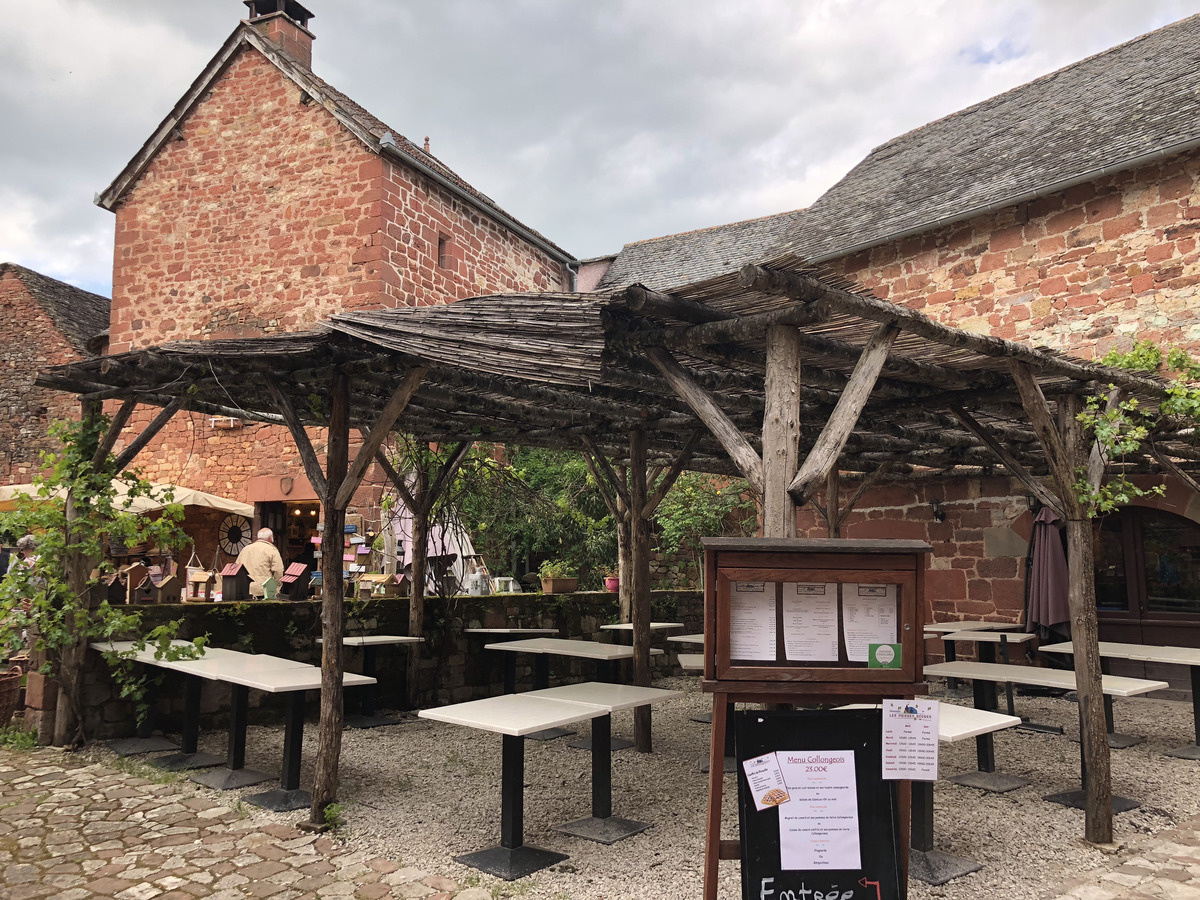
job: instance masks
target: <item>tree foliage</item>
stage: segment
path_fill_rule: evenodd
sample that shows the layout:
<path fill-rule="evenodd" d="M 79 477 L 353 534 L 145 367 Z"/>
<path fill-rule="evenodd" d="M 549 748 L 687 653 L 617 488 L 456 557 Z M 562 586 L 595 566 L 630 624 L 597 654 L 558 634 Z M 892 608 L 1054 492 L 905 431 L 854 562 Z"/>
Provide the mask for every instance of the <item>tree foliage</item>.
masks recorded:
<path fill-rule="evenodd" d="M 683 472 L 661 502 L 655 514 L 658 531 L 658 548 L 667 555 L 681 555 L 691 560 L 697 574 L 701 571 L 703 557 L 702 538 L 721 536 L 751 536 L 756 530 L 756 506 L 746 481 L 693 472 Z"/>

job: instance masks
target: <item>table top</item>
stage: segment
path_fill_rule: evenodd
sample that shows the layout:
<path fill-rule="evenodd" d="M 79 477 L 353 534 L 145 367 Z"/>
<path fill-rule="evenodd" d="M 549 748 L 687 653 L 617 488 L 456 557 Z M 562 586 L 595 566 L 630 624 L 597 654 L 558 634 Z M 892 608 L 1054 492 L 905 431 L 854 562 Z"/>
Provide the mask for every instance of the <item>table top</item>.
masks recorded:
<path fill-rule="evenodd" d="M 529 693 L 503 695 L 419 711 L 418 717 L 514 736 L 519 736 L 604 715 L 608 712 L 602 707 L 581 703 L 533 696 Z"/>
<path fill-rule="evenodd" d="M 102 641 L 90 643 L 90 647 L 100 652 L 112 652 L 120 654 L 133 654 L 129 658 L 136 662 L 152 665 L 164 666 L 170 661 L 156 656 L 157 649 L 156 645 L 148 643 L 144 649 L 136 650 L 133 641 Z M 222 648 L 204 647 L 198 660 L 247 656 L 252 655 Z M 177 648 L 195 648 L 193 642 L 177 639 L 170 641 L 171 646 Z M 178 660 L 183 663 L 188 660 Z"/>
<path fill-rule="evenodd" d="M 512 652 L 525 652 L 585 658 L 607 661 L 632 658 L 633 648 L 627 645 L 602 643 L 598 642 L 555 638 L 533 638 L 521 640 L 486 644 L 484 649 L 502 650 Z M 651 655 L 661 655 L 663 650 L 651 648 Z"/>
<path fill-rule="evenodd" d="M 281 693 L 310 690 L 319 690 L 322 686 L 322 676 L 321 669 L 315 666 L 306 666 L 299 668 L 261 669 L 247 672 L 225 671 L 216 676 L 219 680 L 271 693 Z M 343 673 L 343 687 L 361 686 L 378 683 L 375 678 L 352 673 Z"/>
<path fill-rule="evenodd" d="M 946 703 L 939 703 L 938 720 L 938 740 L 942 743 L 953 743 L 1019 725 L 1022 721 L 1020 717 Z M 878 704 L 851 704 L 837 708 L 844 709 L 855 709 L 880 708 Z"/>
<path fill-rule="evenodd" d="M 267 655 L 239 654 L 235 656 L 224 656 L 208 657 L 192 660 L 156 661 L 163 668 L 215 681 L 228 680 L 232 677 L 245 677 L 276 670 L 301 669 L 315 668 L 307 663 Z"/>
<path fill-rule="evenodd" d="M 923 626 L 925 632 L 943 633 L 963 631 L 980 631 L 1005 630 L 1020 627 L 1014 623 L 974 620 L 961 620 L 953 622 L 927 623 Z"/>
<path fill-rule="evenodd" d="M 391 635 L 364 635 L 360 636 L 343 636 L 343 645 L 361 647 L 366 646 L 389 645 L 424 642 L 425 638 L 421 637 Z M 323 638 L 317 638 L 316 643 L 323 644 Z"/>
<path fill-rule="evenodd" d="M 481 627 L 479 628 L 470 628 L 464 629 L 464 633 L 483 634 L 532 634 L 555 635 L 559 633 L 559 629 L 555 628 L 537 628 L 507 627 L 485 628 Z"/>
<path fill-rule="evenodd" d="M 703 645 L 704 641 L 704 633 L 669 636 L 667 640 L 672 642 L 690 644 L 698 644 Z"/>
<path fill-rule="evenodd" d="M 702 670 L 704 663 L 704 657 L 703 653 L 678 653 L 677 659 L 682 669 L 689 670 Z"/>
<path fill-rule="evenodd" d="M 677 696 L 682 696 L 683 692 L 679 691 L 599 682 L 584 682 L 528 692 L 521 695 L 547 698 L 603 707 L 607 712 L 612 712 L 652 704 Z"/>
<path fill-rule="evenodd" d="M 965 679 L 976 679 L 997 682 L 1009 682 L 1076 690 L 1075 672 L 1071 670 L 1061 670 L 999 663 L 953 662 L 928 665 L 924 667 L 924 674 Z M 1167 688 L 1166 682 L 1109 675 L 1102 675 L 1102 693 L 1120 697 L 1127 697 Z"/>
<path fill-rule="evenodd" d="M 960 631 L 946 633 L 939 635 L 943 641 L 972 641 L 982 643 L 998 643 L 1018 644 L 1033 641 L 1037 635 L 1026 632 L 976 631 Z"/>
<path fill-rule="evenodd" d="M 1141 661 L 1196 666 L 1200 666 L 1200 648 L 1152 645 L 1100 641 L 1099 646 L 1100 656 Z M 1074 652 L 1072 641 L 1041 646 L 1040 651 L 1070 654 Z"/>
<path fill-rule="evenodd" d="M 686 627 L 685 623 L 663 622 L 651 622 L 649 625 L 649 630 L 654 631 L 676 629 L 681 629 Z M 602 630 L 625 631 L 633 631 L 633 623 L 618 623 L 616 624 L 608 624 L 599 626 Z"/>

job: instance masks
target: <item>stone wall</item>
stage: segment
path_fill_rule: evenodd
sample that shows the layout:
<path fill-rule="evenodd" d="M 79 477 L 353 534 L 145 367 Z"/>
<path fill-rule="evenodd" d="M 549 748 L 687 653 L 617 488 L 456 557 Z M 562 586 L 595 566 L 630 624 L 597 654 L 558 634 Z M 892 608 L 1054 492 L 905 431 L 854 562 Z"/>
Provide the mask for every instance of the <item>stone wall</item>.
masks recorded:
<path fill-rule="evenodd" d="M 474 627 L 553 627 L 563 637 L 613 641 L 612 633 L 602 632 L 598 626 L 617 621 L 617 594 L 602 592 L 583 592 L 567 595 L 517 594 L 482 597 L 426 598 L 426 642 L 417 649 L 421 658 L 416 707 L 429 707 L 502 693 L 502 652 L 483 651 L 483 645 L 497 638 L 464 634 L 462 629 Z M 184 620 L 179 637 L 190 639 L 207 634 L 212 646 L 285 657 L 320 665 L 320 606 L 318 602 L 258 602 L 235 604 L 192 603 L 141 607 L 144 631 L 177 618 Z M 104 739 L 133 734 L 134 714 L 131 704 L 118 698 L 106 665 L 97 653 L 91 653 L 85 688 L 86 730 L 91 739 Z M 347 633 L 406 634 L 409 603 L 404 599 L 347 603 Z M 406 673 L 408 646 L 380 647 L 377 654 L 379 708 L 406 709 Z M 653 618 L 684 622 L 688 632 L 702 632 L 703 598 L 697 591 L 661 592 L 652 594 Z M 150 669 L 160 683 L 154 697 L 155 720 L 169 731 L 177 732 L 183 708 L 183 677 Z M 230 689 L 226 684 L 205 681 L 202 693 L 202 720 L 204 729 L 222 728 L 227 723 Z M 553 657 L 550 666 L 552 684 L 597 677 L 591 662 Z M 252 723 L 277 721 L 283 712 L 283 697 L 251 691 Z M 657 634 L 652 641 L 668 653 L 652 660 L 655 673 L 677 673 L 676 652 L 687 647 L 666 642 Z M 532 656 L 518 655 L 518 691 L 532 688 Z M 346 648 L 345 670 L 361 672 L 361 650 Z M 319 702 L 315 691 L 308 696 L 309 715 L 315 715 Z M 346 694 L 348 711 L 356 708 L 355 690 Z M 40 711 L 30 709 L 26 718 L 36 722 Z M 30 698 L 42 697 L 40 682 Z"/>
<path fill-rule="evenodd" d="M 54 322 L 15 274 L 6 271 L 0 278 L 0 344 L 3 348 L 4 364 L 0 369 L 0 446 L 5 450 L 0 456 L 0 484 L 28 483 L 41 471 L 40 452 L 59 449 L 48 433 L 50 422 L 79 418 L 79 401 L 73 394 L 36 387 L 33 383 L 38 371 L 50 366 L 69 363 L 82 358 L 57 328 Z"/>

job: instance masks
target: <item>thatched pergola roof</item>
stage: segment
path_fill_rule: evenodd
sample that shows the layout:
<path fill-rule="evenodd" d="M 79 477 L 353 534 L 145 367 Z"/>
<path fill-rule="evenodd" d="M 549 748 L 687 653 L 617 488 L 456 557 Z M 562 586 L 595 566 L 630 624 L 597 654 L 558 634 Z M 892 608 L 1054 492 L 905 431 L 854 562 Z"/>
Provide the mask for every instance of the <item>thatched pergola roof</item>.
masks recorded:
<path fill-rule="evenodd" d="M 901 329 L 868 403 L 838 461 L 843 472 L 870 473 L 889 462 L 892 477 L 999 472 L 997 451 L 978 435 L 980 427 L 1033 475 L 1048 471 L 1008 369 L 1009 359 L 1026 362 L 1049 399 L 1064 393 L 1102 394 L 1113 383 L 1147 401 L 1163 395 L 1163 380 L 944 326 L 915 311 L 851 290 L 789 257 L 765 267 L 752 266 L 664 295 L 636 285 L 614 293 L 507 295 L 474 298 L 443 306 L 337 314 L 317 330 L 266 337 L 182 342 L 56 367 L 41 374 L 37 383 L 98 399 L 122 398 L 265 422 L 283 422 L 264 384 L 271 380 L 286 394 L 304 425 L 324 425 L 330 375 L 339 366 L 352 377 L 352 423 L 370 428 L 404 373 L 420 365 L 428 370 L 396 427 L 428 441 L 479 440 L 576 449 L 586 437 L 615 460 L 624 457 L 631 428 L 646 428 L 653 460 L 670 459 L 699 434 L 690 468 L 731 474 L 736 471 L 724 449 L 648 359 L 651 348 L 668 351 L 755 447 L 759 447 L 764 408 L 765 334 L 771 324 L 795 325 L 802 340 L 801 458 L 821 431 L 872 334 L 885 322 Z M 1190 469 L 1198 454 L 1190 433 L 1167 426 L 1156 438 L 1161 449 Z M 1134 470 L 1150 471 L 1156 464 L 1149 457 L 1125 463 Z"/>

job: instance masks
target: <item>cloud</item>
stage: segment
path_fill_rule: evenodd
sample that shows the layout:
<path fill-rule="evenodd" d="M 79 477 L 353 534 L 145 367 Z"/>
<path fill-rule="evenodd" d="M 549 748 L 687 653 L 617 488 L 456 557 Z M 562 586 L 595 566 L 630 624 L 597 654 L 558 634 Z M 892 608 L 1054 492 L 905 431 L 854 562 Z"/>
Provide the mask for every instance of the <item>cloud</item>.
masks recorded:
<path fill-rule="evenodd" d="M 880 0 L 754 0 L 590 0 L 584 4 L 550 0 L 414 0 L 313 2 L 314 70 L 418 144 L 428 134 L 435 154 L 513 215 L 580 257 L 611 253 L 630 241 L 807 206 L 876 145 L 920 125 L 1190 13 L 1179 0 L 1009 0 L 911 0 L 902 4 Z M 111 269 L 111 216 L 90 204 L 147 138 L 235 26 L 244 9 L 232 0 L 164 4 L 153 0 L 45 0 L 6 11 L 0 42 L 0 195 L 0 260 L 10 259 L 106 291 Z"/>

